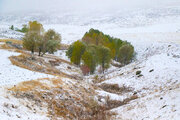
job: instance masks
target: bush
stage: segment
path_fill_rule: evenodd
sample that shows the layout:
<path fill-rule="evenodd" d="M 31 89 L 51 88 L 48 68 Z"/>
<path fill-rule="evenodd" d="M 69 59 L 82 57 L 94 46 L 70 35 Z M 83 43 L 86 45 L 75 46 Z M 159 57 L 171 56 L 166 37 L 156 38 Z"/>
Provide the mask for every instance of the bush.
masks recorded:
<path fill-rule="evenodd" d="M 12 30 L 14 30 L 14 25 L 13 25 L 9 28 Z"/>
<path fill-rule="evenodd" d="M 83 75 L 88 75 L 90 72 L 90 70 L 88 66 L 84 65 L 83 66 L 82 64 L 81 69 L 83 73 Z"/>
<path fill-rule="evenodd" d="M 27 33 L 29 29 L 28 28 L 26 24 L 25 23 L 21 29 L 16 28 L 16 31 L 24 33 Z M 13 28 L 13 30 L 14 30 L 14 29 Z"/>

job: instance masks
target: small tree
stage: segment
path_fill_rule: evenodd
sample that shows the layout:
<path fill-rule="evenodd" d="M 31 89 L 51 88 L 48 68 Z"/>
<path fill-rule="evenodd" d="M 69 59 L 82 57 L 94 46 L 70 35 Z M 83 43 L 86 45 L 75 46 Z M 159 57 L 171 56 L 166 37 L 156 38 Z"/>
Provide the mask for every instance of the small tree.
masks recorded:
<path fill-rule="evenodd" d="M 98 48 L 97 54 L 98 52 L 98 61 L 102 68 L 104 74 L 104 72 L 105 68 L 109 67 L 110 62 L 111 60 L 111 56 L 110 49 L 106 47 L 100 46 Z"/>
<path fill-rule="evenodd" d="M 66 56 L 70 59 L 71 59 L 73 51 L 74 45 L 70 45 L 67 51 L 66 52 Z"/>
<path fill-rule="evenodd" d="M 51 53 L 51 54 L 55 52 L 55 50 L 56 52 L 58 48 L 60 48 L 61 39 L 61 35 L 55 32 L 55 31 L 51 29 L 47 31 L 44 35 L 43 42 L 42 40 L 43 44 L 40 44 L 44 46 L 40 46 L 43 48 L 43 54 L 45 54 L 47 52 Z"/>
<path fill-rule="evenodd" d="M 14 30 L 14 25 L 13 25 L 9 28 L 12 30 Z"/>
<path fill-rule="evenodd" d="M 38 41 L 36 41 L 37 51 L 38 49 L 38 55 L 41 56 L 41 52 L 43 51 L 44 44 L 44 40 L 42 35 L 39 35 L 40 39 L 39 37 Z"/>
<path fill-rule="evenodd" d="M 93 74 L 95 70 L 96 66 L 96 61 L 97 63 L 96 58 L 96 57 L 94 53 L 92 53 L 94 52 L 90 50 L 86 50 L 82 56 L 82 59 L 85 65 L 88 66 L 89 70 L 90 68 L 90 73 Z"/>
<path fill-rule="evenodd" d="M 43 31 L 44 31 L 43 26 L 42 24 L 36 21 L 31 22 L 30 20 L 29 24 L 28 28 L 29 27 L 28 31 L 29 29 L 29 32 L 34 33 L 38 33 L 36 34 L 42 35 Z"/>
<path fill-rule="evenodd" d="M 26 24 L 24 24 L 22 30 L 20 30 L 24 33 L 28 32 L 28 28 Z"/>
<path fill-rule="evenodd" d="M 80 65 L 82 56 L 86 48 L 85 44 L 80 41 L 75 41 L 77 42 L 74 42 L 72 46 L 73 46 L 72 54 L 70 59 L 72 63 L 73 63 L 79 66 Z"/>
<path fill-rule="evenodd" d="M 122 64 L 124 65 L 127 64 L 132 60 L 134 52 L 134 47 L 133 46 L 129 44 L 127 44 L 123 45 L 119 50 L 119 51 L 118 55 L 119 53 L 118 57 L 118 61 Z"/>
<path fill-rule="evenodd" d="M 37 43 L 36 45 L 37 41 L 38 41 L 42 38 L 36 33 L 26 33 L 23 39 L 23 46 L 25 49 L 30 50 L 33 55 L 36 48 L 37 48 Z"/>

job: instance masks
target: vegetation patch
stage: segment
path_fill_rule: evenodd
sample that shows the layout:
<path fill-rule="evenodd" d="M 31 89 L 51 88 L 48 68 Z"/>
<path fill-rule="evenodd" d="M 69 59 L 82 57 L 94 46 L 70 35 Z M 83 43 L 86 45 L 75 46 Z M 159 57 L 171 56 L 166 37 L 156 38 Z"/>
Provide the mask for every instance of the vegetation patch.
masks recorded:
<path fill-rule="evenodd" d="M 0 42 L 6 42 L 4 43 L 10 42 L 14 44 L 17 44 L 22 45 L 22 41 L 21 40 L 9 39 L 0 39 Z"/>
<path fill-rule="evenodd" d="M 130 87 L 123 86 L 121 87 L 117 84 L 110 84 L 104 83 L 98 86 L 105 91 L 112 93 L 118 94 L 122 95 L 120 94 L 131 92 L 134 90 Z"/>
<path fill-rule="evenodd" d="M 28 54 L 22 54 L 18 56 L 13 56 L 9 57 L 9 58 L 13 65 L 15 65 L 29 70 L 34 71 L 35 71 L 48 74 L 55 75 L 63 75 L 62 72 L 57 69 L 56 68 L 51 66 L 50 63 L 45 62 L 44 59 L 43 59 L 36 57 L 35 56 L 32 60 L 32 56 Z"/>
<path fill-rule="evenodd" d="M 44 79 L 25 82 L 23 82 L 9 89 L 14 96 L 21 99 L 29 99 L 27 100 L 32 101 L 38 106 L 42 106 L 46 105 L 46 106 L 48 110 L 48 115 L 51 119 L 55 119 L 62 118 L 68 120 L 76 119 L 81 120 L 110 120 L 112 115 L 114 115 L 112 113 L 106 110 L 106 106 L 98 104 L 98 102 L 94 99 L 95 93 L 94 89 L 90 86 L 86 88 L 82 86 L 87 86 L 80 83 L 76 84 L 74 84 L 66 82 L 66 83 L 61 80 L 61 78 L 57 78 L 59 79 Z"/>
<path fill-rule="evenodd" d="M 131 101 L 139 98 L 138 97 L 137 95 L 133 95 L 131 96 L 130 97 L 123 100 L 124 101 L 116 100 L 111 100 L 110 97 L 107 97 L 106 100 L 106 105 L 107 103 L 106 107 L 108 107 L 105 109 L 110 110 L 111 110 L 111 109 L 119 107 L 127 104 Z"/>
<path fill-rule="evenodd" d="M 86 32 L 82 39 L 83 40 L 79 40 L 71 44 L 66 53 L 66 54 L 72 63 L 76 64 L 78 66 L 83 66 L 82 72 L 86 75 L 89 73 L 90 74 L 94 74 L 94 70 L 95 72 L 97 65 L 101 66 L 101 71 L 99 71 L 104 73 L 105 70 L 108 69 L 112 60 L 116 61 L 120 63 L 120 65 L 119 67 L 123 66 L 131 62 L 134 55 L 134 48 L 130 43 L 126 41 L 122 41 L 121 39 L 110 37 L 112 36 L 107 35 L 102 32 L 98 30 L 92 29 L 91 29 L 87 32 Z"/>

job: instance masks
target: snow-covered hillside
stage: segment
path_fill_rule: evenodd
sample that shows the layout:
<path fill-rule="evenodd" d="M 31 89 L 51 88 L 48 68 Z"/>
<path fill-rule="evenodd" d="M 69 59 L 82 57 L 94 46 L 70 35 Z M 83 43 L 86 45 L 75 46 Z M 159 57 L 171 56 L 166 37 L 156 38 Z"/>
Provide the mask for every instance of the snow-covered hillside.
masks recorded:
<path fill-rule="evenodd" d="M 95 91 L 101 96 L 110 96 L 110 100 L 118 100 L 122 101 L 127 98 L 134 95 L 138 96 L 136 99 L 132 100 L 126 104 L 110 110 L 117 112 L 117 116 L 113 119 L 132 120 L 180 120 L 180 4 L 179 0 L 165 0 L 168 4 L 164 5 L 154 1 L 156 6 L 139 8 L 135 8 L 132 10 L 127 10 L 131 8 L 125 10 L 120 8 L 117 10 L 106 13 L 91 13 L 91 12 L 79 14 L 73 11 L 65 13 L 55 11 L 55 12 L 47 11 L 49 12 L 39 12 L 35 13 L 31 12 L 27 14 L 0 14 L 0 38 L 10 38 L 21 39 L 24 34 L 9 30 L 9 26 L 13 25 L 17 27 L 21 27 L 21 25 L 27 23 L 31 20 L 36 20 L 42 23 L 45 29 L 46 30 L 52 28 L 59 32 L 62 36 L 62 43 L 66 44 L 70 44 L 75 41 L 82 38 L 83 34 L 91 28 L 99 29 L 106 34 L 126 40 L 130 42 L 135 46 L 136 56 L 132 63 L 121 68 L 113 67 L 106 71 L 105 76 L 102 74 L 96 74 L 104 79 L 102 82 L 95 84 L 100 87 L 103 83 L 108 85 L 115 84 L 122 88 L 125 86 L 131 88 L 131 91 L 121 94 L 114 93 L 101 89 Z M 0 57 L 2 62 L 0 62 L 0 85 L 13 85 L 23 81 L 32 80 L 40 78 L 52 77 L 52 76 L 23 69 L 12 65 L 8 57 L 14 55 L 18 55 L 18 53 L 0 49 Z M 3 96 L 6 92 L 2 86 L 2 93 L 0 93 L 3 97 L 0 98 L 0 105 L 5 106 L 0 108 L 0 110 L 6 109 L 6 115 L 0 115 L 0 118 L 8 117 L 8 109 L 4 108 L 8 105 L 4 104 L 5 101 L 12 102 Z M 62 63 L 57 68 L 65 73 L 74 74 L 79 74 L 80 72 L 72 67 L 70 72 L 68 70 L 69 64 Z M 68 59 L 65 55 L 65 51 L 59 51 L 54 54 L 68 61 Z M 84 78 L 84 82 L 86 80 L 91 83 L 91 81 L 95 76 L 91 75 Z M 27 114 L 19 110 L 18 114 Z M 141 72 L 140 75 L 136 75 L 137 70 Z M 46 119 L 46 117 L 40 116 L 39 119 Z M 16 114 L 15 111 L 11 113 Z M 13 119 L 13 117 L 9 117 L 8 118 Z M 18 116 L 13 115 L 17 118 Z M 3 114 L 4 112 L 0 111 Z M 21 103 L 17 103 L 17 105 Z"/>
<path fill-rule="evenodd" d="M 15 55 L 13 56 L 16 56 L 20 54 L 18 53 L 5 50 L 1 50 L 0 48 L 1 57 L 0 68 L 0 84 L 1 86 L 6 85 L 14 85 L 20 82 L 24 81 L 33 80 L 41 78 L 49 78 L 53 77 L 53 76 L 41 73 L 35 72 L 28 70 L 12 65 L 12 64 L 8 57 Z"/>
<path fill-rule="evenodd" d="M 177 34 L 179 37 L 180 27 L 180 9 L 179 4 L 180 4 L 178 0 L 167 0 L 163 3 L 169 3 L 164 5 L 165 4 L 158 5 L 160 0 L 155 1 L 157 2 L 153 1 L 156 5 L 146 8 L 142 7 L 121 9 L 121 8 L 108 12 L 85 12 L 87 11 L 82 12 L 68 11 L 69 12 L 50 11 L 52 10 L 40 12 L 33 12 L 14 14 L 0 14 L 0 37 L 8 37 L 21 38 L 20 34 L 9 31 L 9 28 L 12 24 L 16 27 L 22 27 L 22 24 L 26 24 L 30 21 L 36 20 L 42 23 L 45 29 L 53 28 L 57 31 L 62 34 L 62 43 L 69 44 L 76 40 L 81 39 L 85 32 L 86 32 L 91 28 L 95 28 L 100 30 L 115 37 L 118 37 L 122 39 L 129 40 L 128 37 L 136 39 L 135 35 L 138 33 L 137 40 L 142 39 L 143 38 L 139 36 L 146 34 L 142 37 L 149 37 L 157 40 L 162 39 L 157 35 L 163 36 L 167 34 L 168 38 L 177 39 Z M 9 34 L 6 34 L 7 30 Z"/>

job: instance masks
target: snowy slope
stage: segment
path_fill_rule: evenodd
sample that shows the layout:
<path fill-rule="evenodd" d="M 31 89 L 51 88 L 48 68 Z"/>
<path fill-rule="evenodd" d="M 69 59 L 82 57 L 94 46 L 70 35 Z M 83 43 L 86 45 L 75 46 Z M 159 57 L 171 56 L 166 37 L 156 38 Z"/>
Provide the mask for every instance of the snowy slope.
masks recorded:
<path fill-rule="evenodd" d="M 7 58 L 13 55 L 15 56 L 20 54 L 18 53 L 5 50 L 0 50 L 1 55 L 0 59 L 1 57 L 0 68 L 0 84 L 1 86 L 6 85 L 14 85 L 18 83 L 23 81 L 34 80 L 40 78 L 44 78 L 53 77 L 53 76 L 41 73 L 35 72 L 25 69 L 12 65 L 11 61 Z"/>
<path fill-rule="evenodd" d="M 153 1 L 156 5 L 146 8 L 142 7 L 138 7 L 131 10 L 131 8 L 126 8 L 125 10 L 120 8 L 113 11 L 105 12 L 90 12 L 84 11 L 84 13 L 72 11 L 64 12 L 55 11 L 41 12 L 31 12 L 19 14 L 0 14 L 0 37 L 9 37 L 6 33 L 8 31 L 10 37 L 18 38 L 22 37 L 18 35 L 14 36 L 13 34 L 18 34 L 8 30 L 9 26 L 13 25 L 20 28 L 23 24 L 27 24 L 29 21 L 36 20 L 40 22 L 44 25 L 45 30 L 51 28 L 57 31 L 62 34 L 62 43 L 69 44 L 76 40 L 81 39 L 85 32 L 86 32 L 91 28 L 95 28 L 100 30 L 115 37 L 118 37 L 127 40 L 131 38 L 138 40 L 141 39 L 141 40 L 145 37 L 150 37 L 149 41 L 155 38 L 162 37 L 158 41 L 162 40 L 164 35 L 168 36 L 168 40 L 170 40 L 171 36 L 177 41 L 177 34 L 179 37 L 180 27 L 180 2 L 177 0 L 166 0 L 164 4 L 158 5 L 160 0 L 154 1 Z M 138 37 L 133 37 L 137 34 L 138 32 Z M 143 33 L 144 37 L 140 37 Z M 28 16 L 25 15 L 28 14 Z"/>
<path fill-rule="evenodd" d="M 116 117 L 117 120 L 121 119 L 126 120 L 151 120 L 155 119 L 160 120 L 180 120 L 180 44 L 180 4 L 179 0 L 165 0 L 171 3 L 165 6 L 161 5 L 155 5 L 159 7 L 144 8 L 140 8 L 128 11 L 124 11 L 120 9 L 103 15 L 94 13 L 88 14 L 78 14 L 74 12 L 62 13 L 56 13 L 52 14 L 48 13 L 28 13 L 28 16 L 23 15 L 0 15 L 0 37 L 10 37 L 19 39 L 22 35 L 13 31 L 8 30 L 9 26 L 12 25 L 20 26 L 31 20 L 37 20 L 43 24 L 46 30 L 52 28 L 59 32 L 62 36 L 62 43 L 69 44 L 79 39 L 81 39 L 85 32 L 92 28 L 98 29 L 114 37 L 117 37 L 130 42 L 134 45 L 136 53 L 137 53 L 135 61 L 127 66 L 120 68 L 111 67 L 105 76 L 106 80 L 101 83 L 114 84 L 118 84 L 121 88 L 123 85 L 133 88 L 134 91 L 126 94 L 120 95 L 99 90 L 98 89 L 99 95 L 104 96 L 109 95 L 113 99 L 123 100 L 124 99 L 136 92 L 139 98 L 127 104 L 114 109 L 118 114 Z M 15 84 L 22 81 L 46 77 L 50 77 L 44 74 L 28 71 L 12 65 L 8 59 L 9 56 L 13 55 L 17 55 L 17 53 L 1 50 L 0 51 L 3 62 L 0 63 L 0 76 L 1 80 L 0 84 L 4 85 L 11 84 Z M 55 54 L 67 60 L 67 58 L 63 52 L 59 51 Z M 135 72 L 139 70 L 142 72 L 143 77 L 138 77 Z M 67 65 L 62 64 L 58 69 L 67 68 Z M 5 98 L 1 98 L 2 102 L 7 100 Z M 65 73 L 67 69 L 63 69 Z M 13 81 L 15 77 L 17 81 Z"/>
<path fill-rule="evenodd" d="M 21 100 L 12 96 L 12 95 L 8 93 L 8 92 L 5 88 L 1 87 L 0 88 L 0 119 L 3 120 L 35 120 L 49 120 L 49 119 L 46 115 L 47 109 L 45 107 L 39 108 L 39 106 L 33 105 L 33 103 L 27 100 Z M 34 108 L 34 110 L 33 110 L 29 108 L 33 106 Z"/>

